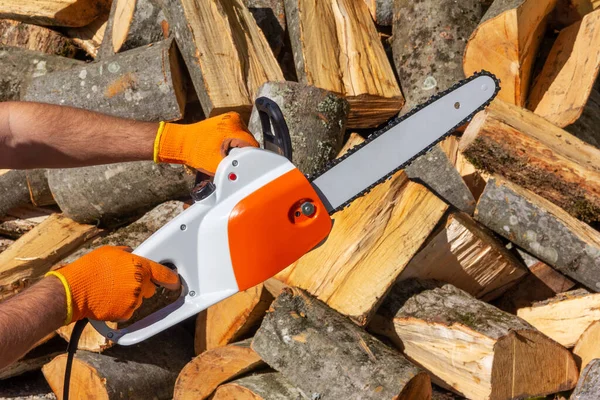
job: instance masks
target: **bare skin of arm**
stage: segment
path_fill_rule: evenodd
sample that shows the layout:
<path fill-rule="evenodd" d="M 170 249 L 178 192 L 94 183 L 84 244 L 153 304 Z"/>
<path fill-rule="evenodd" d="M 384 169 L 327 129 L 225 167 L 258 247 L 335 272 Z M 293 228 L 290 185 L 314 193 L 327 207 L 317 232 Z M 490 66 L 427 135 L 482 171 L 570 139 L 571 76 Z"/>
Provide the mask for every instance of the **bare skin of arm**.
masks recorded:
<path fill-rule="evenodd" d="M 108 116 L 93 112 L 69 107 L 27 102 L 2 102 L 0 106 L 0 169 L 60 168 L 85 166 L 129 161 L 152 160 L 154 141 L 158 127 L 158 123 L 141 122 Z"/>
<path fill-rule="evenodd" d="M 29 289 L 0 304 L 0 370 L 22 357 L 36 343 L 51 332 L 62 326 L 66 318 L 66 298 L 64 288 L 60 280 L 54 277 L 47 277 Z"/>

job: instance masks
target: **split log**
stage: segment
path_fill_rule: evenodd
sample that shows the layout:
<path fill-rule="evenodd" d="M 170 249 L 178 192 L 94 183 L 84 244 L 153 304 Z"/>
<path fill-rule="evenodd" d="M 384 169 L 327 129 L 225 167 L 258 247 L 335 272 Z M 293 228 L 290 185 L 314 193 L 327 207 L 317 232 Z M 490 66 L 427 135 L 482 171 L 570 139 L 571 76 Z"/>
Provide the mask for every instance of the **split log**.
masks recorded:
<path fill-rule="evenodd" d="M 459 141 L 457 137 L 453 135 L 450 135 L 439 144 L 439 145 L 464 181 L 476 202 L 485 188 L 488 176 L 485 172 L 479 170 L 469 161 L 465 157 L 459 150 Z"/>
<path fill-rule="evenodd" d="M 102 231 L 95 226 L 79 224 L 61 214 L 54 214 L 17 240 L 6 250 L 0 254 L 0 300 L 4 300 L 10 297 L 36 282 L 58 261 L 101 233 Z"/>
<path fill-rule="evenodd" d="M 127 246 L 134 249 L 169 221 L 183 211 L 183 203 L 178 201 L 169 201 L 156 207 L 135 222 L 104 237 L 97 238 L 62 260 L 53 269 L 70 263 L 99 247 L 107 245 L 114 246 Z M 179 297 L 179 293 L 160 288 L 156 295 L 149 299 L 145 299 L 142 305 L 126 323 L 107 323 L 114 329 L 128 325 L 148 315 L 157 309 L 171 303 Z M 101 352 L 113 346 L 113 343 L 97 332 L 92 326 L 88 325 L 83 331 L 77 349 L 95 352 Z M 74 324 L 57 329 L 57 333 L 69 342 Z"/>
<path fill-rule="evenodd" d="M 46 75 L 55 71 L 67 70 L 77 66 L 84 66 L 84 62 L 64 57 L 56 56 L 38 52 L 5 46 L 0 46 L 0 88 L 0 101 L 21 100 L 21 91 L 34 78 Z"/>
<path fill-rule="evenodd" d="M 573 218 L 554 204 L 518 186 L 494 177 L 489 182 L 479 201 L 474 218 L 500 235 L 505 237 L 526 251 L 594 291 L 600 291 L 600 233 L 580 221 Z"/>
<path fill-rule="evenodd" d="M 428 399 L 432 396 L 429 376 L 407 360 L 399 353 L 391 349 L 339 314 L 317 299 L 313 298 L 305 292 L 295 287 L 284 290 L 273 303 L 271 312 L 267 314 L 253 340 L 252 347 L 271 367 L 281 372 L 286 379 L 312 398 L 317 397 L 343 399 Z"/>
<path fill-rule="evenodd" d="M 452 213 L 448 217 L 443 228 L 433 235 L 428 242 L 415 256 L 400 275 L 399 280 L 404 280 L 412 278 L 429 279 L 434 279 L 449 283 L 467 292 L 475 297 L 488 301 L 495 299 L 515 284 L 527 274 L 527 270 L 515 256 L 489 231 L 474 221 L 467 215 L 463 213 Z"/>
<path fill-rule="evenodd" d="M 210 307 L 198 315 L 196 320 L 195 341 L 195 353 L 200 354 L 207 350 L 227 345 L 242 338 L 260 323 L 273 300 L 273 296 L 262 283 L 245 291 L 236 294 Z"/>
<path fill-rule="evenodd" d="M 600 359 L 594 359 L 588 364 L 582 372 L 576 387 L 569 400 L 597 400 L 600 396 Z"/>
<path fill-rule="evenodd" d="M 475 166 L 493 174 L 498 174 L 553 202 L 575 217 L 587 222 L 600 220 L 600 150 L 583 142 L 541 117 L 521 108 L 496 100 L 492 105 L 475 116 L 465 132 L 460 142 L 461 151 Z"/>
<path fill-rule="evenodd" d="M 161 41 L 168 37 L 168 23 L 158 0 L 113 0 L 109 18 L 98 56 L 101 59 L 112 56 L 117 53 L 133 49 Z"/>
<path fill-rule="evenodd" d="M 221 386 L 216 391 L 211 400 L 286 400 L 290 399 L 303 400 L 310 400 L 311 398 L 305 395 L 304 392 L 291 384 L 285 379 L 283 375 L 277 372 L 268 372 L 247 376 Z"/>
<path fill-rule="evenodd" d="M 540 331 L 562 345 L 569 348 L 573 347 L 586 329 L 595 321 L 600 319 L 600 294 L 590 294 L 586 289 L 579 289 L 570 292 L 562 293 L 546 301 L 535 303 L 530 307 L 522 308 L 517 311 L 517 316 L 523 319 Z"/>
<path fill-rule="evenodd" d="M 298 78 L 300 82 L 318 87 L 344 95 L 351 105 L 348 126 L 352 128 L 365 128 L 378 126 L 399 112 L 405 102 L 374 25 L 367 6 L 364 1 L 338 0 L 315 1 L 307 0 L 285 0 L 286 15 Z"/>
<path fill-rule="evenodd" d="M 38 25 L 47 25 L 73 27 L 80 27 L 88 24 L 101 14 L 110 4 L 108 0 L 46 0 L 42 3 L 35 1 L 9 0 L 0 0 L 0 18 L 12 19 L 26 22 Z"/>
<path fill-rule="evenodd" d="M 581 371 L 593 360 L 600 357 L 600 346 L 597 345 L 600 343 L 600 320 L 591 323 L 578 339 L 573 349 L 573 353 Z"/>
<path fill-rule="evenodd" d="M 0 381 L 6 379 L 24 374 L 28 372 L 40 370 L 43 366 L 60 354 L 64 353 L 66 347 L 66 343 L 62 339 L 52 335 L 45 342 L 36 344 L 33 349 L 16 362 L 0 370 Z"/>
<path fill-rule="evenodd" d="M 495 0 L 482 19 L 479 25 L 471 35 L 466 46 L 463 62 L 465 75 L 469 76 L 483 69 L 494 73 L 502 82 L 502 89 L 498 95 L 499 99 L 520 106 L 524 106 L 527 98 L 533 64 L 540 44 L 546 28 L 547 17 L 554 7 L 556 0 Z"/>
<path fill-rule="evenodd" d="M 67 57 L 73 57 L 77 49 L 71 40 L 63 35 L 53 30 L 40 26 L 28 24 L 18 21 L 4 19 L 0 19 L 0 40 L 4 46 L 16 47 L 29 50 L 36 51 L 52 55 L 57 55 Z"/>
<path fill-rule="evenodd" d="M 81 48 L 90 56 L 95 59 L 96 58 L 103 39 L 108 22 L 109 12 L 105 12 L 89 24 L 79 28 L 71 28 L 67 30 L 67 35 L 72 39 L 75 44 Z"/>
<path fill-rule="evenodd" d="M 375 23 L 380 26 L 392 26 L 393 21 L 394 7 L 394 0 L 364 0 L 368 7 L 372 17 Z"/>
<path fill-rule="evenodd" d="M 15 240 L 19 238 L 24 234 L 30 231 L 50 216 L 56 212 L 55 210 L 29 206 L 25 206 L 10 210 L 6 216 L 0 217 L 0 235 L 2 235 Z"/>
<path fill-rule="evenodd" d="M 275 56 L 279 58 L 289 39 L 286 35 L 287 28 L 286 23 L 284 4 L 283 0 L 244 0 L 244 4 L 252 14 L 257 24 L 265 36 Z"/>
<path fill-rule="evenodd" d="M 348 316 L 361 325 L 366 325 L 380 302 L 405 267 L 417 252 L 448 209 L 448 205 L 424 187 L 409 180 L 404 172 L 400 171 L 362 197 L 357 199 L 347 208 L 334 214 L 335 224 L 326 242 L 277 275 L 276 278 L 288 285 L 303 288 L 339 312 Z M 361 142 L 355 134 L 339 154 Z"/>
<path fill-rule="evenodd" d="M 406 102 L 401 114 L 405 114 L 437 93 L 448 89 L 465 77 L 462 64 L 462 59 L 468 38 L 474 31 L 485 12 L 483 2 L 479 0 L 465 0 L 458 2 L 451 0 L 432 0 L 417 2 L 410 0 L 395 1 L 392 48 L 394 61 Z"/>
<path fill-rule="evenodd" d="M 308 85 L 292 82 L 267 82 L 259 88 L 256 97 L 267 97 L 279 105 L 289 129 L 293 150 L 292 155 L 294 164 L 305 174 L 312 174 L 323 168 L 327 162 L 334 158 L 342 147 L 346 125 L 348 120 L 349 106 L 345 99 L 331 92 Z M 256 107 L 254 107 L 250 119 L 249 128 L 259 142 L 263 142 L 261 123 Z"/>
<path fill-rule="evenodd" d="M 528 108 L 558 126 L 563 128 L 576 122 L 585 108 L 600 69 L 600 9 L 585 16 L 583 20 L 562 30 L 555 42 L 543 68 L 533 85 L 530 93 Z"/>
<path fill-rule="evenodd" d="M 156 44 L 122 53 L 106 59 L 69 70 L 58 72 L 34 79 L 24 92 L 23 100 L 77 107 L 115 116 L 145 121 L 177 120 L 182 118 L 186 98 L 186 89 L 179 59 L 179 53 L 174 41 L 170 39 Z"/>
<path fill-rule="evenodd" d="M 419 157 L 409 165 L 405 169 L 407 176 L 411 179 L 423 184 L 445 201 L 459 210 L 471 215 L 475 208 L 475 199 L 464 181 L 457 170 L 443 150 L 440 144 L 438 144 L 425 154 Z"/>
<path fill-rule="evenodd" d="M 177 379 L 173 396 L 174 400 L 203 400 L 209 398 L 219 385 L 237 378 L 252 371 L 267 366 L 250 346 L 250 339 L 222 347 L 211 349 L 196 357 L 182 369 Z"/>
<path fill-rule="evenodd" d="M 72 368 L 70 390 L 72 398 L 83 399 L 91 398 L 100 399 L 171 399 L 177 375 L 193 355 L 191 336 L 180 327 L 175 327 L 133 346 L 117 346 L 99 354 L 82 351 L 77 351 Z M 57 357 L 41 369 L 53 392 L 58 396 L 62 395 L 66 360 L 66 354 Z"/>
<path fill-rule="evenodd" d="M 67 216 L 78 222 L 99 222 L 108 226 L 117 226 L 149 210 L 153 207 L 168 200 L 189 196 L 190 191 L 194 184 L 195 176 L 183 166 L 172 164 L 156 164 L 151 161 L 143 161 L 103 165 L 80 168 L 58 169 L 49 170 L 49 184 L 58 205 Z"/>
<path fill-rule="evenodd" d="M 600 135 L 597 128 L 600 124 L 600 79 L 597 79 L 596 83 L 592 89 L 590 95 L 579 119 L 573 124 L 565 127 L 565 130 L 580 139 L 600 149 Z"/>
<path fill-rule="evenodd" d="M 558 0 L 550 18 L 549 25 L 555 29 L 560 29 L 578 22 L 593 10 L 593 0 Z"/>
<path fill-rule="evenodd" d="M 163 6 L 171 29 L 176 36 L 197 94 L 206 116 L 210 117 L 230 111 L 237 111 L 248 119 L 256 92 L 263 83 L 270 81 L 284 81 L 283 74 L 266 40 L 249 11 L 240 0 L 214 0 L 199 2 L 192 0 L 165 0 Z"/>
<path fill-rule="evenodd" d="M 429 371 L 434 382 L 472 400 L 485 399 L 491 400 L 535 397 L 570 389 L 575 386 L 578 374 L 577 367 L 570 352 L 538 331 L 522 319 L 499 310 L 491 305 L 475 299 L 463 291 L 451 285 L 425 281 L 410 280 L 399 282 L 388 296 L 370 326 L 372 330 L 388 337 L 413 361 Z"/>

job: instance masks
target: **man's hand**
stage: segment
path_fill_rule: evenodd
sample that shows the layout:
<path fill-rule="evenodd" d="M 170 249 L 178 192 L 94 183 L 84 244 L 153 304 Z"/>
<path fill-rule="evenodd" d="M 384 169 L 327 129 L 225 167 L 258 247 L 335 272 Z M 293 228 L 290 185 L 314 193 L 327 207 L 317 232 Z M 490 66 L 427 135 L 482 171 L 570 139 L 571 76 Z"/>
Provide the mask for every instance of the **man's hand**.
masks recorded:
<path fill-rule="evenodd" d="M 180 285 L 179 277 L 175 272 L 164 266 L 131 253 L 124 247 L 105 246 L 91 252 L 65 267 L 49 273 L 61 280 L 65 288 L 67 313 L 65 324 L 85 318 L 106 321 L 123 321 L 129 319 L 133 313 L 141 304 L 143 299 L 154 295 L 157 284 L 176 291 Z"/>
<path fill-rule="evenodd" d="M 214 175 L 219 163 L 227 154 L 231 148 L 252 146 L 259 147 L 258 143 L 246 127 L 238 113 L 230 112 L 194 124 L 186 125 L 167 123 L 161 123 L 155 140 L 154 155 L 155 162 L 161 162 L 185 164 L 210 175 Z"/>

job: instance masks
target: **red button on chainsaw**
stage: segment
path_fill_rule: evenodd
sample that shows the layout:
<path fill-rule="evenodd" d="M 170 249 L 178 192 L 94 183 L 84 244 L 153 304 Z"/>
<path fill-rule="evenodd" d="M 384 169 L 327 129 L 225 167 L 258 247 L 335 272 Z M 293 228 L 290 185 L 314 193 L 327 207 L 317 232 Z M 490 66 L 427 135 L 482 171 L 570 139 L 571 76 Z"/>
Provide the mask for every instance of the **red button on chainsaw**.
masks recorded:
<path fill-rule="evenodd" d="M 228 176 L 229 180 L 232 181 L 236 181 L 237 179 L 237 175 L 234 173 L 230 173 Z"/>

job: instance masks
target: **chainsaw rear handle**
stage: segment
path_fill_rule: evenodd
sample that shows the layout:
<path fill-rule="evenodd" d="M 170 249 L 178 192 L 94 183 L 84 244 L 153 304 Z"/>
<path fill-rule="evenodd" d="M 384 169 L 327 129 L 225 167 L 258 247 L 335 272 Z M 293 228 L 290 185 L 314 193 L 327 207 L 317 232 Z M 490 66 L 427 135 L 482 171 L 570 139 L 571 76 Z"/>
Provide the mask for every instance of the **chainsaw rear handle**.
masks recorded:
<path fill-rule="evenodd" d="M 232 295 L 264 281 L 294 262 L 325 239 L 331 230 L 331 218 L 309 181 L 288 159 L 272 152 L 249 147 L 232 150 L 218 166 L 214 181 L 216 188 L 164 226 L 138 247 L 133 253 L 163 264 L 174 264 L 182 280 L 182 292 L 177 301 L 126 328 L 113 330 L 103 322 L 91 321 L 92 325 L 105 337 L 121 345 L 132 345 L 148 338 Z M 303 212 L 307 203 L 313 204 L 310 213 Z"/>
<path fill-rule="evenodd" d="M 271 99 L 264 97 L 260 97 L 255 102 L 255 106 L 258 111 L 262 129 L 264 145 L 265 149 L 281 155 L 292 161 L 292 145 L 287 124 L 279 106 Z"/>

